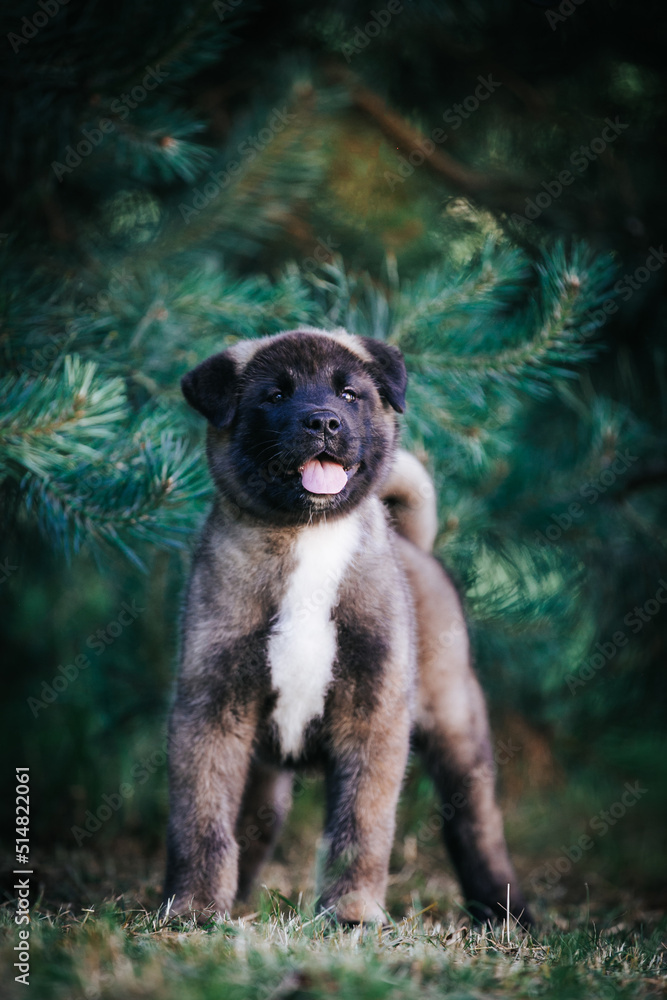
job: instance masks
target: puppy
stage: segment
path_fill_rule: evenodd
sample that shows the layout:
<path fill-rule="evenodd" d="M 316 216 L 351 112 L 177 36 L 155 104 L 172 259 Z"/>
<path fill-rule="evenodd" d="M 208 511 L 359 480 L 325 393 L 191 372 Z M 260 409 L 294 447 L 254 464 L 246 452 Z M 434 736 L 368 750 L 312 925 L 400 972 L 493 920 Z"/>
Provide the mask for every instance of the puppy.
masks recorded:
<path fill-rule="evenodd" d="M 326 779 L 325 858 L 320 877 L 319 904 L 345 922 L 382 921 L 396 809 L 410 746 L 421 754 L 445 804 L 444 837 L 470 909 L 477 919 L 502 918 L 509 881 L 515 916 L 528 917 L 506 849 L 501 816 L 494 795 L 492 758 L 484 699 L 471 667 L 464 617 L 454 585 L 430 553 L 437 525 L 432 483 L 416 458 L 397 450 L 397 414 L 404 411 L 407 375 L 400 351 L 377 340 L 307 327 L 273 336 L 239 343 L 202 363 L 182 379 L 185 399 L 208 420 L 207 456 L 217 495 L 194 558 L 183 620 L 181 665 L 170 725 L 170 809 L 165 899 L 172 899 L 172 911 L 229 912 L 238 893 L 245 894 L 275 840 L 288 807 L 293 768 L 322 767 Z"/>

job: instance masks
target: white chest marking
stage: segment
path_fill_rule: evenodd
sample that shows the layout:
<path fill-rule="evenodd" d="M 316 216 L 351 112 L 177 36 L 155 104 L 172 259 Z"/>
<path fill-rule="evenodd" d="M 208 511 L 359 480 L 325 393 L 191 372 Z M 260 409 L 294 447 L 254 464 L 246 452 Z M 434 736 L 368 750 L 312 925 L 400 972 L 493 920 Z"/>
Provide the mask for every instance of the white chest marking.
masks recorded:
<path fill-rule="evenodd" d="M 301 748 L 306 724 L 322 714 L 336 654 L 336 630 L 331 615 L 343 575 L 351 562 L 360 540 L 360 525 L 356 516 L 351 515 L 329 523 L 304 528 L 297 537 L 294 551 L 296 565 L 289 579 L 277 618 L 269 639 L 268 657 L 273 687 L 279 693 L 272 717 L 276 724 L 283 753 L 297 756 Z"/>

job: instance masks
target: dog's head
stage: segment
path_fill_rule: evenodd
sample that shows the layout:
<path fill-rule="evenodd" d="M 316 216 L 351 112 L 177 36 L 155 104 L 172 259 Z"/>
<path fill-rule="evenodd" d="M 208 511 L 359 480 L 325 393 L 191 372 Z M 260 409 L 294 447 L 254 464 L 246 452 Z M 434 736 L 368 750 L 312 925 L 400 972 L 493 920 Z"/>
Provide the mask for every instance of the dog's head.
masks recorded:
<path fill-rule="evenodd" d="M 182 388 L 187 401 L 210 421 L 207 448 L 212 475 L 220 491 L 239 508 L 275 524 L 296 524 L 350 509 L 378 487 L 389 469 L 397 438 L 396 412 L 403 412 L 407 375 L 400 350 L 376 340 L 351 335 L 343 330 L 326 332 L 307 327 L 274 336 L 241 342 L 203 362 L 183 377 Z"/>

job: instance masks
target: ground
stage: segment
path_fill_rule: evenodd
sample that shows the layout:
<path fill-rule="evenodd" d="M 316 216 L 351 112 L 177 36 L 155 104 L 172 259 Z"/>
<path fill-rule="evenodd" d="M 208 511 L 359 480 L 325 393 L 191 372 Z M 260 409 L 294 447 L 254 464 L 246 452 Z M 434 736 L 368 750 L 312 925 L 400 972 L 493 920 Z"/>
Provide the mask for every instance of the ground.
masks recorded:
<path fill-rule="evenodd" d="M 43 1000 L 119 1000 L 149 997 L 171 1000 L 321 998 L 333 995 L 370 1000 L 377 997 L 416 998 L 443 996 L 454 998 L 548 997 L 555 1000 L 644 998 L 667 995 L 666 922 L 663 912 L 598 880 L 587 903 L 568 902 L 579 892 L 571 875 L 564 878 L 557 895 L 533 900 L 539 924 L 530 935 L 514 924 L 479 931 L 471 929 L 458 901 L 457 886 L 439 845 L 429 854 L 409 839 L 395 849 L 388 898 L 389 929 L 344 929 L 312 913 L 315 831 L 296 819 L 249 903 L 238 905 L 226 923 L 201 927 L 158 912 L 164 848 L 148 849 L 137 840 L 112 840 L 103 851 L 86 848 L 35 853 L 33 864 L 41 892 L 33 907 L 30 929 L 30 992 L 14 981 L 17 937 L 13 902 L 2 907 L 3 997 L 33 996 Z M 517 857 L 517 866 L 524 880 L 535 859 Z"/>

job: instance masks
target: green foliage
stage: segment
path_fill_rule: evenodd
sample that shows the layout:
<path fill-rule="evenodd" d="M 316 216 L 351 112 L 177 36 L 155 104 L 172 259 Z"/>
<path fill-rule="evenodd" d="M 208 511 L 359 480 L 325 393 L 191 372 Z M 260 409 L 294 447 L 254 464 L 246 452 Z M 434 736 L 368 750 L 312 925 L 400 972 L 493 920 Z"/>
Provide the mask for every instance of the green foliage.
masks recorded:
<path fill-rule="evenodd" d="M 166 413 L 134 420 L 128 405 L 124 382 L 119 378 L 101 379 L 93 362 L 83 363 L 79 356 L 65 356 L 61 372 L 47 377 L 7 376 L 0 391 L 5 390 L 6 410 L 1 422 L 2 468 L 6 476 L 18 479 L 27 510 L 35 513 L 45 538 L 70 553 L 103 541 L 115 543 L 138 565 L 142 564 L 127 542 L 131 539 L 165 544 L 190 519 L 192 504 L 209 489 L 193 454 L 188 453 L 185 441 L 170 430 Z"/>

